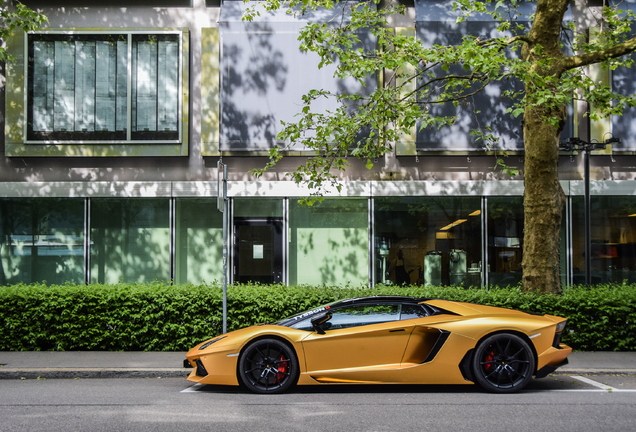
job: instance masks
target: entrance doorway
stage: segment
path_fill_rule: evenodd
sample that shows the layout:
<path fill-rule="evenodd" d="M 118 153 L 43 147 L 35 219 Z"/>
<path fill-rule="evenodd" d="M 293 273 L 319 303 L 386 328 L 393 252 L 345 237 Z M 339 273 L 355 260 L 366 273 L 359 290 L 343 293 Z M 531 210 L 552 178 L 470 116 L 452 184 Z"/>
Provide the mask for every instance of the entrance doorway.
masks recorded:
<path fill-rule="evenodd" d="M 256 218 L 250 217 L 235 217 L 234 222 L 234 274 L 233 281 L 241 283 L 256 282 L 267 284 L 283 282 L 283 217 Z"/>

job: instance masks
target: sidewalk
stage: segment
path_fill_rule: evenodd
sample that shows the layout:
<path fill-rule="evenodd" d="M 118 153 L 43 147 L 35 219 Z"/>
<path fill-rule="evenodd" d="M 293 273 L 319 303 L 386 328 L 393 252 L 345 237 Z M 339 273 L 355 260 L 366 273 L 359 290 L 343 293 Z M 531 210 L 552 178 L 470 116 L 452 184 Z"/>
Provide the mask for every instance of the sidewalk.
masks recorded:
<path fill-rule="evenodd" d="M 192 370 L 183 368 L 184 352 L 14 352 L 0 351 L 0 379 L 75 378 L 185 378 Z M 568 357 L 569 364 L 557 370 L 555 374 L 636 374 L 636 352 L 574 352 Z"/>
<path fill-rule="evenodd" d="M 57 352 L 48 351 L 18 352 L 0 351 L 0 369 L 0 379 L 70 378 L 170 378 L 174 377 L 185 378 L 193 369 L 182 368 L 185 357 L 185 352 L 99 352 L 87 351 Z"/>

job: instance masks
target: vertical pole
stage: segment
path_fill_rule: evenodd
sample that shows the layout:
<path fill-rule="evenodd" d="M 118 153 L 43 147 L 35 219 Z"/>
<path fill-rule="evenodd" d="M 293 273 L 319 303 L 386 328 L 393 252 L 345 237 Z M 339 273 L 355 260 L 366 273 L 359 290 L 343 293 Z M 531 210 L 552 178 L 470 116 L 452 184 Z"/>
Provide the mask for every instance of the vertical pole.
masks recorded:
<path fill-rule="evenodd" d="M 223 334 L 227 333 L 227 281 L 228 277 L 227 272 L 227 261 L 228 239 L 228 209 L 227 186 L 227 165 L 223 163 Z"/>
<path fill-rule="evenodd" d="M 227 165 L 222 163 L 220 159 L 217 163 L 217 209 L 222 212 L 222 224 L 223 246 L 222 250 L 223 270 L 223 307 L 222 316 L 223 334 L 227 333 L 227 260 L 228 238 L 228 228 L 227 224 L 228 210 L 227 185 Z"/>
<path fill-rule="evenodd" d="M 586 283 L 589 287 L 591 284 L 591 216 L 590 193 L 590 148 L 585 148 L 584 153 L 584 182 L 585 186 L 584 193 L 584 202 L 585 208 L 584 212 L 585 224 L 585 271 Z"/>

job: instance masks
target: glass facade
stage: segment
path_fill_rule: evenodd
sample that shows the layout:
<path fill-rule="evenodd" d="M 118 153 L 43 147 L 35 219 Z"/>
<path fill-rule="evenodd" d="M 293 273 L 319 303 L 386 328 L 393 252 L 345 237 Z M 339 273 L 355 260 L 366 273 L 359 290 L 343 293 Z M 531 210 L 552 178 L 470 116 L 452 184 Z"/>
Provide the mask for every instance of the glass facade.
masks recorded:
<path fill-rule="evenodd" d="M 56 198 L 30 199 L 14 198 L 0 199 L 0 285 L 43 282 L 54 284 L 64 284 L 65 282 L 84 283 L 84 199 Z"/>
<path fill-rule="evenodd" d="M 591 279 L 592 285 L 611 282 L 618 283 L 625 281 L 636 283 L 636 196 L 591 196 Z M 584 197 L 573 197 L 572 202 L 572 252 L 573 284 L 585 284 L 585 252 Z"/>
<path fill-rule="evenodd" d="M 369 281 L 369 242 L 368 199 L 325 198 L 322 203 L 317 203 L 310 207 L 303 207 L 294 199 L 289 199 L 289 285 L 305 284 L 318 285 L 322 284 L 337 285 L 367 285 Z"/>
<path fill-rule="evenodd" d="M 524 221 L 522 196 L 421 196 L 413 197 L 327 198 L 311 207 L 303 207 L 293 198 L 233 198 L 228 226 L 228 274 L 230 282 L 248 282 L 327 285 L 405 284 L 458 285 L 467 287 L 515 285 L 521 281 Z M 0 285 L 41 282 L 54 284 L 170 281 L 180 284 L 222 281 L 223 214 L 217 211 L 215 198 L 0 198 Z M 636 282 L 636 196 L 592 196 L 592 284 Z M 560 265 L 563 285 L 585 283 L 584 198 L 576 195 L 570 198 L 570 220 L 564 217 L 561 234 Z"/>
<path fill-rule="evenodd" d="M 481 200 L 477 197 L 392 197 L 374 199 L 375 273 L 375 282 L 387 284 L 448 285 L 481 286 Z"/>
<path fill-rule="evenodd" d="M 192 283 L 196 284 L 204 282 L 223 281 L 223 266 L 222 259 L 223 247 L 222 214 L 217 209 L 217 200 L 205 198 L 197 199 L 181 198 L 176 200 L 176 231 L 175 235 L 176 251 L 175 281 L 180 284 L 187 283 Z"/>
<path fill-rule="evenodd" d="M 90 283 L 149 282 L 157 280 L 167 281 L 171 279 L 170 238 L 170 200 L 159 198 L 127 198 L 123 199 L 97 198 L 91 200 L 90 206 L 91 240 L 91 266 Z"/>
<path fill-rule="evenodd" d="M 487 201 L 488 213 L 487 223 L 488 227 L 488 285 L 501 286 L 515 285 L 521 282 L 522 272 L 523 231 L 524 225 L 523 197 L 489 197 Z"/>

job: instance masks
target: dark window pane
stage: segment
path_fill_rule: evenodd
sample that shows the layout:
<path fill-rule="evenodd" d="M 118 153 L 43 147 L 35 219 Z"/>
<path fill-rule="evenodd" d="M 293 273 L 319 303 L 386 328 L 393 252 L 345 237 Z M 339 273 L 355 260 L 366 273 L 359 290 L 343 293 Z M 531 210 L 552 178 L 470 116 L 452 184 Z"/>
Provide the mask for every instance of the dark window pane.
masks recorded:
<path fill-rule="evenodd" d="M 480 199 L 472 197 L 388 197 L 374 199 L 375 239 L 375 283 L 393 284 L 438 285 L 463 285 L 467 287 L 481 285 L 481 222 Z"/>
<path fill-rule="evenodd" d="M 618 283 L 636 283 L 636 197 L 630 196 L 591 196 L 591 270 L 592 284 L 598 284 L 611 282 Z M 574 197 L 572 213 L 572 237 L 573 284 L 585 284 L 585 248 L 584 197 Z"/>
<path fill-rule="evenodd" d="M 428 316 L 427 312 L 423 307 L 419 305 L 414 305 L 406 304 L 401 306 L 401 313 L 400 320 L 406 320 L 411 319 L 422 318 Z"/>

